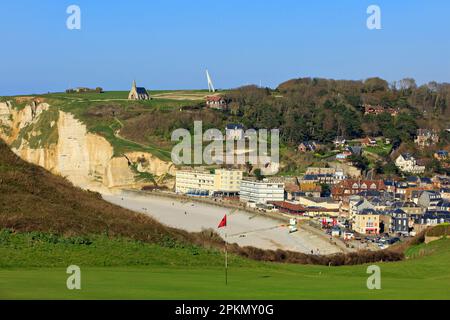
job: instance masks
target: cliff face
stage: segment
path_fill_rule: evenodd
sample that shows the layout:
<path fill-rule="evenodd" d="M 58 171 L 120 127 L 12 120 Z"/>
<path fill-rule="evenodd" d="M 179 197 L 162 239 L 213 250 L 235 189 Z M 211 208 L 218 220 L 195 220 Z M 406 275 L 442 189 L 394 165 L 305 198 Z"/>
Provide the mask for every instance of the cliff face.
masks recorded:
<path fill-rule="evenodd" d="M 103 192 L 110 188 L 137 187 L 151 182 L 142 180 L 139 173 L 144 172 L 156 178 L 168 174 L 174 174 L 172 164 L 164 162 L 150 154 L 137 152 L 126 153 L 123 157 L 114 157 L 113 146 L 103 137 L 88 132 L 86 126 L 70 114 L 51 107 L 45 103 L 27 105 L 22 109 L 15 108 L 8 102 L 0 103 L 0 138 L 6 141 L 13 151 L 24 160 L 41 166 L 54 173 L 65 177 L 75 185 L 82 188 Z"/>

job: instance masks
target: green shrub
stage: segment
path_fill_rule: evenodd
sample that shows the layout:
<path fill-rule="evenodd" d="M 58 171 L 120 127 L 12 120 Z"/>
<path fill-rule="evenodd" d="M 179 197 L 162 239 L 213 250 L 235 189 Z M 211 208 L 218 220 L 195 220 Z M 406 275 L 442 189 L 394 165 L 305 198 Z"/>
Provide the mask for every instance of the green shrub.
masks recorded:
<path fill-rule="evenodd" d="M 446 223 L 447 224 L 442 224 L 435 227 L 434 227 L 428 231 L 426 235 L 430 237 L 445 237 L 449 235 L 450 235 L 450 224 Z"/>

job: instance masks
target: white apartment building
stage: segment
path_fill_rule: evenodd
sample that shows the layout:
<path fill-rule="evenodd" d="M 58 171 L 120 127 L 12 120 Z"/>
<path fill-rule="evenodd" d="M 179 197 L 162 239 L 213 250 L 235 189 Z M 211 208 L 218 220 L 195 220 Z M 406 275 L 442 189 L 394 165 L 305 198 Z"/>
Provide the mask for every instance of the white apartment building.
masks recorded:
<path fill-rule="evenodd" d="M 279 179 L 265 179 L 261 181 L 254 179 L 245 179 L 241 181 L 240 194 L 240 200 L 247 203 L 252 204 L 266 204 L 269 202 L 275 202 L 284 201 L 285 197 L 285 192 L 284 190 L 285 186 L 284 182 Z"/>
<path fill-rule="evenodd" d="M 201 170 L 183 170 L 176 172 L 176 193 L 188 194 L 205 195 L 210 195 L 214 191 L 215 181 L 215 175 L 207 171 Z"/>
<path fill-rule="evenodd" d="M 176 176 L 176 193 L 199 195 L 205 196 L 212 195 L 216 193 L 220 193 L 226 195 L 234 195 L 238 193 L 240 189 L 240 185 L 243 175 L 243 171 L 237 170 L 217 169 L 214 173 L 204 170 L 185 170 L 177 171 Z"/>

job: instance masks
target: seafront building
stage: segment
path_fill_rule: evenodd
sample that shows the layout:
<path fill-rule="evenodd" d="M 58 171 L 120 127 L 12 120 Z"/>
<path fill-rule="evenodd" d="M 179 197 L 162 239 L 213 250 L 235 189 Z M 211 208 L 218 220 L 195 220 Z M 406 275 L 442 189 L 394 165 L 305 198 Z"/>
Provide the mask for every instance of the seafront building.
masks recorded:
<path fill-rule="evenodd" d="M 271 202 L 277 202 L 284 201 L 285 197 L 285 184 L 283 179 L 277 178 L 273 178 L 260 180 L 249 178 L 242 180 L 240 190 L 240 201 L 248 204 L 249 206 L 254 205 L 263 204 L 267 204 Z"/>
<path fill-rule="evenodd" d="M 229 196 L 237 195 L 239 191 L 241 182 L 243 175 L 243 171 L 238 170 L 217 169 L 213 172 L 201 169 L 199 170 L 181 170 L 176 172 L 176 192 L 183 194 L 203 196 L 210 196 L 218 194 Z"/>
<path fill-rule="evenodd" d="M 373 210 L 365 210 L 355 215 L 353 226 L 354 231 L 360 234 L 380 234 L 380 215 Z"/>
<path fill-rule="evenodd" d="M 321 187 L 319 180 L 311 179 L 300 179 L 296 177 L 273 177 L 262 179 L 243 177 L 243 171 L 224 169 L 209 170 L 201 169 L 179 170 L 176 174 L 176 192 L 193 196 L 228 197 L 230 201 L 239 201 L 249 207 L 264 211 L 271 211 L 286 215 L 308 217 L 317 220 L 332 219 L 339 220 L 340 228 L 347 228 L 359 236 L 373 236 L 388 233 L 393 236 L 416 234 L 428 226 L 450 222 L 450 203 L 449 199 L 450 181 L 447 176 L 430 178 L 410 177 L 400 180 L 374 180 L 350 179 L 346 177 L 337 184 L 328 183 L 331 188 L 331 195 L 314 188 Z M 309 169 L 312 176 L 325 174 L 329 175 L 336 169 L 328 168 Z M 326 227 L 322 228 L 331 227 L 329 222 Z"/>
<path fill-rule="evenodd" d="M 214 175 L 210 172 L 203 170 L 182 170 L 176 172 L 176 193 L 198 195 L 202 195 L 206 196 L 211 194 L 213 192 L 215 183 Z"/>

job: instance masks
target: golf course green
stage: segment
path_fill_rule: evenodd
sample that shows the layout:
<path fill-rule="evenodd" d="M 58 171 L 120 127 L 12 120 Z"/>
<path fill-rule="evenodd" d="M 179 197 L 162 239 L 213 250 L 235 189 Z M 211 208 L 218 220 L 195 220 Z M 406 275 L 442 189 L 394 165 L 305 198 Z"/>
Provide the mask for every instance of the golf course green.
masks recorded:
<path fill-rule="evenodd" d="M 450 239 L 445 239 L 412 247 L 407 252 L 407 260 L 400 262 L 376 264 L 381 268 L 381 290 L 368 290 L 366 283 L 368 278 L 367 265 L 336 267 L 263 263 L 231 256 L 228 274 L 228 285 L 226 285 L 223 264 L 223 255 L 219 252 L 194 247 L 176 248 L 164 247 L 125 240 L 110 240 L 100 237 L 87 244 L 62 243 L 55 241 L 29 240 L 37 236 L 10 234 L 2 237 L 0 245 L 0 299 L 450 299 Z M 71 263 L 81 268 L 81 290 L 68 290 L 66 284 L 69 275 L 65 270 Z"/>

